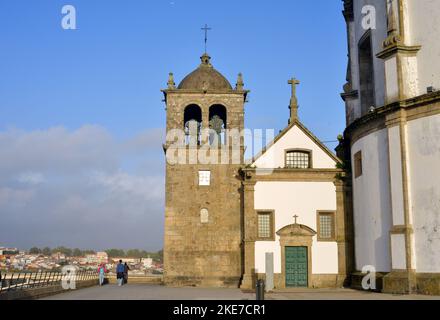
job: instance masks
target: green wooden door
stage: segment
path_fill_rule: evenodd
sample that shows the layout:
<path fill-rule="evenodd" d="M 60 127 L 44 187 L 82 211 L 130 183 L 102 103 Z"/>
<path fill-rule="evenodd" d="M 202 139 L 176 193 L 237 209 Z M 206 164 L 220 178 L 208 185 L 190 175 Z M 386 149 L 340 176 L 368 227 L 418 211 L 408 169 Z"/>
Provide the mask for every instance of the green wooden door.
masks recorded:
<path fill-rule="evenodd" d="M 285 265 L 286 287 L 308 287 L 308 264 L 307 247 L 285 247 Z"/>

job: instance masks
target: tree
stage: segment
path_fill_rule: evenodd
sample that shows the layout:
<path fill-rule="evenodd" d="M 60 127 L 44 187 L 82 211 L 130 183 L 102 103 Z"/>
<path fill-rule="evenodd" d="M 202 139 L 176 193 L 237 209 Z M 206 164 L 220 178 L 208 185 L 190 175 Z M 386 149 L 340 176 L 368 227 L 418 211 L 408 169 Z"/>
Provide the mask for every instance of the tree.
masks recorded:
<path fill-rule="evenodd" d="M 131 249 L 127 251 L 126 256 L 132 258 L 141 258 L 142 256 L 141 252 L 137 249 Z"/>
<path fill-rule="evenodd" d="M 157 260 L 161 262 L 163 261 L 163 248 L 161 251 L 160 249 L 157 253 Z"/>
<path fill-rule="evenodd" d="M 83 256 L 83 252 L 78 248 L 75 248 L 72 253 L 74 257 L 79 257 Z"/>
<path fill-rule="evenodd" d="M 39 254 L 41 253 L 41 249 L 40 249 L 36 247 L 32 247 L 29 251 L 30 254 Z"/>
<path fill-rule="evenodd" d="M 124 250 L 118 249 L 109 249 L 105 251 L 108 255 L 108 256 L 112 258 L 117 257 L 124 257 L 126 256 Z"/>
<path fill-rule="evenodd" d="M 52 250 L 53 253 L 55 253 L 59 252 L 65 255 L 70 257 L 71 255 L 72 257 L 72 249 L 61 246 L 59 247 L 58 247 Z"/>
<path fill-rule="evenodd" d="M 51 249 L 49 247 L 45 247 L 44 249 L 43 247 L 42 254 L 46 256 L 50 256 L 51 254 Z"/>

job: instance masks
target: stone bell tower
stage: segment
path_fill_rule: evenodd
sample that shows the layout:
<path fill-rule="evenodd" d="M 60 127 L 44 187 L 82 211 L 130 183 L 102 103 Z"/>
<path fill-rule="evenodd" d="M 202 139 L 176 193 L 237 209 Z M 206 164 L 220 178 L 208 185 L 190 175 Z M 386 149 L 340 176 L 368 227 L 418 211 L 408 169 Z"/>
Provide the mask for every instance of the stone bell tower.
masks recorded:
<path fill-rule="evenodd" d="M 235 89 L 211 64 L 209 55 L 204 53 L 199 67 L 183 79 L 176 88 L 174 81 L 173 74 L 169 74 L 168 89 L 163 90 L 166 106 L 167 142 L 163 145 L 166 156 L 166 196 L 165 219 L 164 260 L 164 281 L 167 286 L 199 286 L 238 287 L 242 273 L 242 250 L 241 246 L 242 228 L 242 214 L 239 170 L 243 163 L 244 154 L 243 139 L 240 134 L 236 140 L 229 138 L 231 132 L 240 133 L 244 128 L 244 105 L 248 91 L 243 89 L 243 81 L 240 73 Z"/>

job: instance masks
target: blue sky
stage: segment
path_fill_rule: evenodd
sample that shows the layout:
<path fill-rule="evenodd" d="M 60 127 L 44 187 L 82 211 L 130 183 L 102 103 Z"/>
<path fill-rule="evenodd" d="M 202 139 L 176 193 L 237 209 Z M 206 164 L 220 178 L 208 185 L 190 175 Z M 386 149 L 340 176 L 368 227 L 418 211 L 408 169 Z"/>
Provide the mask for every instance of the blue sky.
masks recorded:
<path fill-rule="evenodd" d="M 326 0 L 308 1 L 293 0 L 277 1 L 213 1 L 184 0 L 163 1 L 119 0 L 48 1 L 2 0 L 0 4 L 0 139 L 4 160 L 0 159 L 0 217 L 9 221 L 8 231 L 0 226 L 0 244 L 27 247 L 34 245 L 62 245 L 97 248 L 115 247 L 157 249 L 162 246 L 163 206 L 163 159 L 160 129 L 165 126 L 165 113 L 160 90 L 166 86 L 168 72 L 174 72 L 177 83 L 197 66 L 204 49 L 202 26 L 207 22 L 213 29 L 209 35 L 208 51 L 216 68 L 234 84 L 238 73 L 243 72 L 246 89 L 251 90 L 246 108 L 246 128 L 283 129 L 287 123 L 290 92 L 287 80 L 293 76 L 301 80 L 298 90 L 300 120 L 322 140 L 336 140 L 336 136 L 343 131 L 345 120 L 344 106 L 339 94 L 345 81 L 347 58 L 345 25 L 341 12 L 343 2 Z M 61 8 L 68 3 L 77 9 L 77 30 L 62 30 L 61 25 Z M 121 230 L 125 234 L 123 243 L 107 240 L 107 233 L 114 234 L 119 230 L 114 225 L 118 216 L 125 216 L 126 220 Z M 35 232 L 23 219 L 29 219 L 37 224 L 50 223 L 42 232 Z M 154 196 L 143 197 L 134 189 L 149 190 L 155 185 Z M 105 225 L 106 232 L 83 227 L 85 223 Z M 65 211 L 75 215 L 79 207 L 83 213 L 80 220 L 59 211 L 68 207 Z M 84 181 L 92 176 L 96 178 L 85 193 Z M 107 195 L 96 187 L 97 182 L 109 188 Z M 110 219 L 105 207 L 111 208 Z M 118 206 L 111 201 L 118 198 Z"/>

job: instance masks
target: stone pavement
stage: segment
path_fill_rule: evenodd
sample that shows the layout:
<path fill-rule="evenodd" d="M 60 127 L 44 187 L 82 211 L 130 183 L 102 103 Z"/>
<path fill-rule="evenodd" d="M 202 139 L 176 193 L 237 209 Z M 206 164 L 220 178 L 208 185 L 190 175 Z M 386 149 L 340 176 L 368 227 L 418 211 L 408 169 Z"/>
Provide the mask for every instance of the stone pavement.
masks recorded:
<path fill-rule="evenodd" d="M 179 288 L 173 288 L 155 285 L 130 284 L 120 287 L 111 284 L 100 287 L 93 287 L 69 292 L 45 298 L 42 300 L 255 300 L 255 294 L 251 293 L 244 293 L 237 289 L 205 288 L 195 288 L 191 287 Z M 270 294 L 266 294 L 266 299 L 271 300 L 410 300 L 414 299 L 419 300 L 440 300 L 440 296 L 402 295 L 394 295 L 366 292 L 348 289 L 289 289 Z"/>
<path fill-rule="evenodd" d="M 379 293 L 348 289 L 305 289 L 299 288 L 297 289 L 292 289 L 280 290 L 275 293 L 269 294 L 266 295 L 266 299 L 271 300 L 440 300 L 440 296 L 412 295 L 396 295 Z"/>

